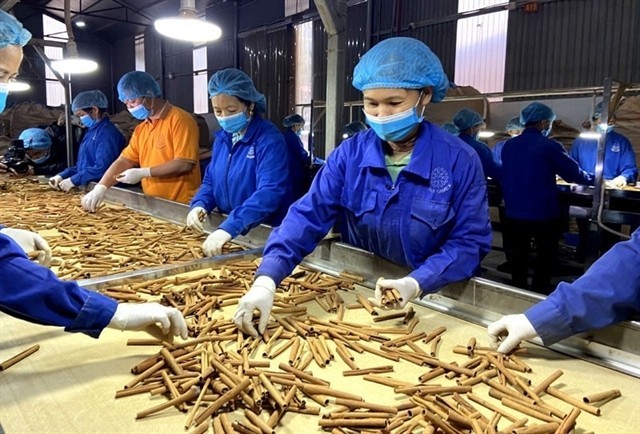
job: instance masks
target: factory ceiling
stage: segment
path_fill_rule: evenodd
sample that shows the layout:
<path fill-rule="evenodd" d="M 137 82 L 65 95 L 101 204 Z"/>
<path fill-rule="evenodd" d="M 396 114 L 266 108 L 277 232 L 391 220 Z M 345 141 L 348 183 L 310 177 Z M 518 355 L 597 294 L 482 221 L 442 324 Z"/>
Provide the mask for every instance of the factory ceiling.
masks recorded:
<path fill-rule="evenodd" d="M 180 0 L 70 0 L 72 22 L 84 21 L 86 25 L 82 30 L 93 34 L 106 41 L 114 41 L 124 37 L 142 33 L 147 27 L 152 26 L 155 19 L 163 17 L 177 16 L 180 6 Z M 64 21 L 64 0 L 24 0 L 20 1 L 0 0 L 0 8 L 7 10 L 15 4 L 17 9 L 23 5 L 33 13 L 43 13 Z M 236 0 L 196 0 L 197 15 L 204 15 L 206 9 L 221 3 L 230 2 Z M 78 29 L 75 25 L 73 29 Z"/>

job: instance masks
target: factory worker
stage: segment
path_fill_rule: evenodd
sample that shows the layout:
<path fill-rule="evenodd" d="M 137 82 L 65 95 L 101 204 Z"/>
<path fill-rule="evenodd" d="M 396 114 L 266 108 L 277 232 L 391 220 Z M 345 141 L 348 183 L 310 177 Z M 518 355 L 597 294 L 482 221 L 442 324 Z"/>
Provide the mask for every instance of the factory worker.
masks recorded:
<path fill-rule="evenodd" d="M 52 188 L 67 192 L 77 186 L 85 185 L 93 181 L 99 181 L 109 167 L 119 156 L 125 145 L 125 138 L 110 120 L 106 112 L 108 105 L 106 96 L 98 89 L 79 93 L 72 101 L 72 110 L 80 119 L 82 123 L 87 130 L 81 143 L 76 166 L 68 168 L 49 179 L 49 183 Z"/>
<path fill-rule="evenodd" d="M 531 287 L 535 291 L 548 294 L 550 290 L 551 271 L 556 261 L 558 242 L 563 225 L 563 217 L 566 213 L 559 201 L 559 195 L 556 185 L 556 174 L 569 182 L 586 184 L 593 183 L 593 177 L 579 168 L 578 164 L 569 156 L 561 144 L 548 138 L 555 115 L 551 108 L 539 102 L 533 102 L 525 107 L 520 113 L 520 122 L 525 128 L 521 135 L 506 141 L 502 153 L 502 188 L 505 204 L 506 226 L 512 249 L 512 273 L 513 284 L 520 288 L 529 288 L 527 276 L 531 239 L 535 240 L 538 260 L 533 264 L 534 274 Z"/>
<path fill-rule="evenodd" d="M 258 334 L 251 323 L 254 309 L 261 311 L 258 330 L 261 334 L 267 325 L 276 287 L 316 246 L 339 218 L 343 241 L 413 270 L 401 279 L 382 279 L 371 301 L 377 305 L 381 304 L 381 287 L 398 289 L 404 301 L 390 307 L 401 308 L 415 298 L 434 292 L 448 284 L 471 277 L 490 248 L 492 237 L 489 219 L 486 182 L 478 154 L 460 140 L 423 118 L 426 105 L 443 100 L 449 83 L 438 58 L 423 42 L 410 38 L 387 38 L 365 53 L 354 70 L 353 86 L 363 92 L 365 115 L 370 128 L 346 140 L 330 154 L 306 195 L 292 205 L 282 224 L 271 233 L 264 250 L 264 256 L 251 289 L 241 300 L 233 320 L 242 330 L 253 335 Z"/>
<path fill-rule="evenodd" d="M 178 310 L 154 303 L 140 304 L 119 304 L 113 299 L 80 287 L 75 282 L 59 280 L 50 270 L 29 260 L 26 253 L 38 251 L 38 261 L 47 266 L 51 259 L 51 250 L 45 240 L 38 234 L 20 229 L 0 227 L 0 276 L 11 277 L 0 279 L 0 311 L 23 320 L 44 325 L 63 326 L 68 332 L 81 332 L 96 338 L 105 327 L 133 330 L 140 329 L 158 323 L 165 334 L 170 333 L 186 338 L 188 330 L 184 319 Z M 3 88 L 17 74 L 23 57 L 22 47 L 31 39 L 31 34 L 12 16 L 0 9 L 0 111 L 4 110 Z"/>
<path fill-rule="evenodd" d="M 485 176 L 493 179 L 498 180 L 500 176 L 500 169 L 494 158 L 490 148 L 484 143 L 478 140 L 479 133 L 484 127 L 485 123 L 483 118 L 479 113 L 467 108 L 463 108 L 454 115 L 452 122 L 459 130 L 458 137 L 473 148 L 478 154 L 480 158 Z"/>
<path fill-rule="evenodd" d="M 505 130 L 508 135 L 512 138 L 516 137 L 521 134 L 525 127 L 520 123 L 519 116 L 517 116 L 509 120 L 506 125 Z M 503 140 L 495 144 L 493 148 L 493 152 L 495 161 L 500 165 L 502 165 L 502 159 L 501 155 L 504 145 L 507 140 Z"/>
<path fill-rule="evenodd" d="M 26 159 L 25 162 L 24 170 L 19 170 L 18 174 L 23 175 L 50 175 L 62 169 L 66 166 L 66 155 L 58 149 L 53 149 L 51 136 L 46 130 L 39 128 L 29 128 L 22 131 L 18 138 L 23 141 Z M 6 165 L 0 162 L 0 172 L 6 172 L 10 168 Z"/>
<path fill-rule="evenodd" d="M 132 71 L 122 76 L 117 85 L 119 98 L 127 107 L 132 116 L 142 121 L 135 129 L 129 143 L 117 159 L 107 170 L 93 190 L 82 198 L 82 207 L 87 211 L 96 212 L 103 200 L 108 188 L 118 182 L 129 184 L 142 183 L 142 189 L 145 195 L 186 203 L 192 198 L 200 184 L 200 171 L 198 163 L 199 141 L 199 132 L 197 124 L 191 115 L 162 98 L 159 85 L 150 74 L 140 71 Z"/>
<path fill-rule="evenodd" d="M 367 126 L 362 122 L 358 121 L 354 121 L 349 123 L 344 126 L 342 138 L 345 139 L 349 138 L 361 131 L 365 131 L 367 130 Z"/>
<path fill-rule="evenodd" d="M 9 91 L 9 82 L 15 80 L 18 75 L 19 69 L 23 56 L 22 48 L 31 38 L 31 33 L 23 28 L 22 24 L 11 15 L 5 12 L 0 9 L 0 112 L 4 111 Z"/>
<path fill-rule="evenodd" d="M 627 138 L 613 129 L 616 120 L 613 116 L 610 124 L 605 126 L 601 123 L 602 103 L 598 103 L 592 119 L 591 128 L 594 132 L 606 133 L 603 176 L 609 187 L 621 188 L 629 184 L 635 184 L 638 173 L 635 154 L 632 146 Z M 598 139 L 578 137 L 573 143 L 570 152 L 570 156 L 577 161 L 581 168 L 590 173 L 594 174 L 597 158 Z"/>
<path fill-rule="evenodd" d="M 283 125 L 285 128 L 283 135 L 288 150 L 289 174 L 290 183 L 292 191 L 292 200 L 296 200 L 304 194 L 308 188 L 308 184 L 310 161 L 309 153 L 305 150 L 300 137 L 305 123 L 304 118 L 298 114 L 294 114 L 286 117 L 283 121 Z"/>
<path fill-rule="evenodd" d="M 631 240 L 617 244 L 594 263 L 582 277 L 572 283 L 562 282 L 547 298 L 528 309 L 524 314 L 508 315 L 489 325 L 488 331 L 491 344 L 501 352 L 508 353 L 522 341 L 539 337 L 545 345 L 550 345 L 574 334 L 604 327 L 625 320 L 637 319 L 640 314 L 640 228 L 632 234 Z"/>
<path fill-rule="evenodd" d="M 459 128 L 452 122 L 448 122 L 442 125 L 442 127 L 443 129 L 453 135 L 458 136 L 460 132 Z"/>
<path fill-rule="evenodd" d="M 206 170 L 202 185 L 192 200 L 186 224 L 197 233 L 203 233 L 203 217 L 216 209 L 228 216 L 213 233 L 208 236 L 202 247 L 207 256 L 219 255 L 224 244 L 262 223 L 278 226 L 291 202 L 291 190 L 288 165 L 288 152 L 283 136 L 275 125 L 261 116 L 266 110 L 266 101 L 263 95 L 256 90 L 250 77 L 239 69 L 226 69 L 216 72 L 210 79 L 208 89 L 214 113 L 223 130 L 217 133 L 213 146 L 213 157 Z"/>
<path fill-rule="evenodd" d="M 504 229 L 506 225 L 506 219 L 504 203 L 502 202 L 498 205 L 499 219 L 502 230 L 502 246 L 505 254 L 506 260 L 504 263 L 498 265 L 496 269 L 501 272 L 510 273 L 512 269 L 511 266 L 511 246 L 509 236 L 509 232 Z M 516 137 L 521 134 L 525 127 L 520 122 L 520 117 L 516 116 L 508 121 L 505 128 L 506 133 L 512 138 Z M 502 166 L 502 150 L 507 140 L 499 141 L 494 147 L 493 150 L 494 159 L 499 166 Z"/>

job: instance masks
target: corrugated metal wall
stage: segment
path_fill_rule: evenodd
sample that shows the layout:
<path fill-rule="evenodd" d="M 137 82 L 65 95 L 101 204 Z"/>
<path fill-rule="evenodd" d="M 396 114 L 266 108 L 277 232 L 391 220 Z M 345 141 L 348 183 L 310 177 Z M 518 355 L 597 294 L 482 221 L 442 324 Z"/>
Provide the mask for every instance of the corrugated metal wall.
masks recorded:
<path fill-rule="evenodd" d="M 222 29 L 222 35 L 221 39 L 207 45 L 207 58 L 208 68 L 211 72 L 209 77 L 217 70 L 236 66 L 236 49 L 235 45 L 236 23 L 236 4 L 233 2 L 227 2 L 206 10 L 206 19 L 217 24 Z"/>
<path fill-rule="evenodd" d="M 434 22 L 457 13 L 457 1 L 447 0 L 376 0 L 374 3 L 373 14 L 372 45 L 384 39 L 394 36 L 404 36 L 416 38 L 426 43 L 441 60 L 443 67 L 449 78 L 453 79 L 455 56 L 456 22 L 452 21 L 439 23 Z"/>
<path fill-rule="evenodd" d="M 538 13 L 525 14 L 522 9 L 510 12 L 508 28 L 507 58 L 505 80 L 505 91 L 527 90 L 602 85 L 604 78 L 608 76 L 633 82 L 640 83 L 640 0 L 563 0 L 555 2 L 541 4 Z"/>
<path fill-rule="evenodd" d="M 293 68 L 293 29 L 288 27 L 275 31 L 269 32 L 263 31 L 240 39 L 240 69 L 244 70 L 252 79 L 258 91 L 264 94 L 267 100 L 267 112 L 265 117 L 280 126 L 283 118 L 291 113 L 291 109 L 295 95 L 293 85 L 295 74 Z"/>

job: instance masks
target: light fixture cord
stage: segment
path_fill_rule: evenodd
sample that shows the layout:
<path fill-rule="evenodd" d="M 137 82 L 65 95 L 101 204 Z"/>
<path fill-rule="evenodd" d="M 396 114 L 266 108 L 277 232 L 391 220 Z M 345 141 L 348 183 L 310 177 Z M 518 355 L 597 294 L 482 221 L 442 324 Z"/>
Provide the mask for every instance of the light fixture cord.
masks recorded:
<path fill-rule="evenodd" d="M 70 4 L 70 0 L 65 0 L 64 5 L 64 11 L 65 23 L 67 31 L 68 39 L 68 43 L 71 42 L 75 45 L 75 39 L 71 21 Z"/>

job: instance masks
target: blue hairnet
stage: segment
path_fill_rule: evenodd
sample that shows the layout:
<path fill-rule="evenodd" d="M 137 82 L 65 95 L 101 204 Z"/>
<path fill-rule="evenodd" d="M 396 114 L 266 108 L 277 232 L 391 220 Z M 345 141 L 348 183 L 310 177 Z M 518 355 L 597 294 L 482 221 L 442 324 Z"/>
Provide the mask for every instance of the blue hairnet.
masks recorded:
<path fill-rule="evenodd" d="M 17 45 L 22 47 L 26 45 L 33 35 L 27 30 L 23 26 L 15 17 L 4 11 L 0 10 L 0 48 L 3 48 L 9 45 Z"/>
<path fill-rule="evenodd" d="M 304 119 L 301 115 L 297 114 L 293 114 L 286 117 L 285 117 L 283 121 L 283 125 L 285 128 L 289 128 L 296 124 L 303 124 L 305 123 Z"/>
<path fill-rule="evenodd" d="M 132 100 L 141 97 L 156 98 L 161 96 L 160 86 L 152 76 L 146 72 L 140 71 L 131 71 L 121 77 L 117 85 L 118 94 L 120 101 L 124 102 L 128 100 Z"/>
<path fill-rule="evenodd" d="M 484 118 L 478 113 L 473 110 L 467 108 L 463 108 L 457 112 L 454 116 L 452 120 L 455 126 L 459 128 L 460 131 L 463 131 L 480 124 L 484 123 Z"/>
<path fill-rule="evenodd" d="M 345 125 L 343 129 L 343 135 L 350 137 L 361 131 L 363 131 L 367 130 L 367 127 L 363 122 L 359 121 L 355 121 Z"/>
<path fill-rule="evenodd" d="M 107 98 L 104 93 L 98 90 L 92 90 L 79 93 L 73 100 L 72 105 L 72 111 L 74 112 L 81 109 L 92 107 L 96 107 L 106 109 L 108 106 Z"/>
<path fill-rule="evenodd" d="M 525 125 L 529 123 L 542 121 L 543 120 L 547 120 L 551 122 L 555 120 L 556 116 L 552 109 L 546 105 L 539 102 L 533 102 L 522 109 L 519 120 L 522 125 Z"/>
<path fill-rule="evenodd" d="M 49 134 L 44 130 L 39 128 L 29 128 L 20 132 L 19 139 L 24 140 L 24 148 L 30 150 L 45 150 L 50 148 L 52 144 L 51 138 Z"/>
<path fill-rule="evenodd" d="M 266 100 L 263 94 L 259 93 L 256 89 L 250 77 L 244 71 L 232 68 L 217 71 L 210 79 L 208 85 L 208 90 L 210 97 L 222 94 L 230 95 L 255 104 L 255 111 L 261 113 L 266 111 Z"/>
<path fill-rule="evenodd" d="M 457 126 L 453 123 L 452 122 L 448 122 L 444 124 L 443 123 L 442 127 L 444 130 L 452 134 L 457 136 L 459 134 L 459 130 Z"/>
<path fill-rule="evenodd" d="M 444 98 L 449 85 L 449 81 L 443 69 L 439 59 L 426 44 L 416 39 L 404 37 L 396 37 L 381 41 L 364 54 L 355 68 L 352 83 L 355 88 L 361 91 L 369 89 L 386 88 L 419 89 L 429 87 L 433 88 L 432 102 L 439 102 Z"/>
<path fill-rule="evenodd" d="M 514 117 L 508 121 L 506 125 L 505 130 L 508 131 L 514 130 L 521 131 L 525 128 L 524 127 L 520 122 L 520 118 L 518 117 Z"/>

